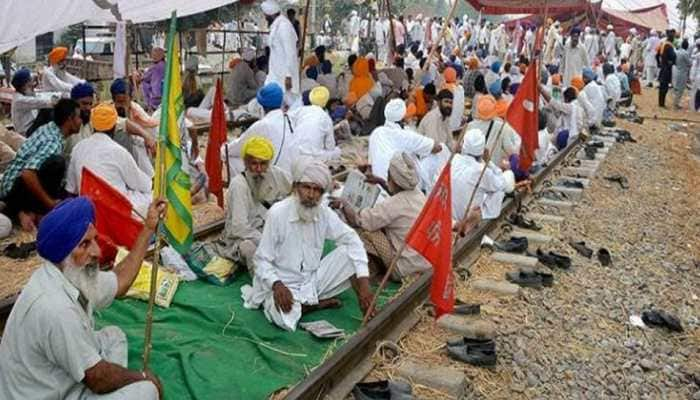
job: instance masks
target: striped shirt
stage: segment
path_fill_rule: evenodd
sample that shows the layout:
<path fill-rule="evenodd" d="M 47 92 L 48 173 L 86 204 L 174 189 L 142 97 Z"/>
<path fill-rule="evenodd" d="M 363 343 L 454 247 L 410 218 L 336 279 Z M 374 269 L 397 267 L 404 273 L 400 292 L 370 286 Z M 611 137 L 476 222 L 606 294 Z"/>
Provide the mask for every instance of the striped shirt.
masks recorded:
<path fill-rule="evenodd" d="M 15 158 L 9 165 L 0 182 L 0 198 L 5 198 L 12 189 L 16 180 L 25 169 L 38 170 L 46 159 L 54 155 L 61 155 L 63 150 L 64 142 L 63 136 L 61 130 L 53 121 L 42 126 L 28 139 L 22 144 L 17 153 Z"/>

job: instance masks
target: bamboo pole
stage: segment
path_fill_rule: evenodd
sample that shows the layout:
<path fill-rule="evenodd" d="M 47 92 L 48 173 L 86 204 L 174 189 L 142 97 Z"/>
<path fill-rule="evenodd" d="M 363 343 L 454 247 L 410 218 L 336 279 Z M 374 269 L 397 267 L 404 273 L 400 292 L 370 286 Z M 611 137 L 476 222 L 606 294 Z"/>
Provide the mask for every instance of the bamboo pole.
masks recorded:
<path fill-rule="evenodd" d="M 431 60 L 435 55 L 436 51 L 446 34 L 449 25 L 456 11 L 458 1 L 456 0 L 453 3 L 445 23 L 442 28 L 441 32 L 438 38 L 434 42 L 431 47 L 431 49 L 426 60 L 423 67 L 424 73 L 429 67 Z"/>

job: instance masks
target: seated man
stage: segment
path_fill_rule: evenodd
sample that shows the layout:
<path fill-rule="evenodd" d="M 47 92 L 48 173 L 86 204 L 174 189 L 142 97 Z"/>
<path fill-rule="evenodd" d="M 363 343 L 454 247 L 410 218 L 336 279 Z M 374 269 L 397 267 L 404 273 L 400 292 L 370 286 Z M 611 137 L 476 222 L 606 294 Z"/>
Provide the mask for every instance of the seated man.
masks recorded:
<path fill-rule="evenodd" d="M 103 103 L 92 109 L 91 122 L 94 129 L 94 133 L 77 144 L 72 152 L 66 176 L 66 191 L 79 195 L 83 168 L 87 168 L 107 182 L 117 190 L 128 198 L 134 208 L 139 214 L 144 216 L 152 197 L 152 185 L 151 178 L 140 169 L 129 152 L 113 140 L 115 130 L 117 122 L 117 112 L 114 105 Z"/>
<path fill-rule="evenodd" d="M 155 203 L 150 208 L 142 230 L 136 240 L 130 254 L 111 271 L 101 271 L 96 262 L 100 254 L 95 226 L 95 211 L 92 202 L 84 196 L 63 202 L 44 217 L 38 231 L 37 248 L 39 255 L 45 260 L 44 265 L 34 272 L 15 303 L 6 325 L 0 348 L 0 399 L 131 399 L 138 400 L 157 399 L 163 394 L 159 379 L 151 373 L 127 369 L 127 337 L 117 326 L 108 326 L 98 331 L 94 330 L 93 310 L 107 308 L 116 297 L 125 295 L 139 271 L 151 238 L 165 209 L 164 202 Z"/>
<path fill-rule="evenodd" d="M 227 192 L 225 227 L 222 237 L 217 243 L 218 252 L 223 256 L 241 264 L 245 264 L 253 277 L 254 267 L 252 260 L 261 238 L 265 217 L 270 207 L 275 203 L 287 197 L 291 191 L 291 180 L 287 173 L 270 163 L 274 155 L 274 148 L 271 142 L 263 137 L 253 136 L 248 138 L 242 150 L 242 156 L 245 166 L 245 171 L 232 179 Z"/>
<path fill-rule="evenodd" d="M 477 224 L 482 219 L 493 219 L 499 217 L 506 190 L 506 179 L 502 170 L 490 161 L 489 152 L 485 149 L 486 139 L 482 131 L 477 129 L 471 129 L 465 135 L 461 151 L 461 153 L 454 156 L 452 163 L 452 215 L 454 220 L 458 222 L 457 228 L 461 232 L 467 232 Z M 466 209 L 482 170 L 484 166 L 484 162 L 489 163 L 479 185 L 469 210 Z M 507 174 L 513 174 L 509 170 Z"/>
<path fill-rule="evenodd" d="M 437 143 L 444 143 L 452 151 L 454 151 L 454 144 L 455 140 L 450 127 L 450 120 L 453 108 L 453 94 L 450 90 L 442 89 L 437 96 L 438 106 L 429 111 L 421 121 L 418 127 L 418 132 L 427 137 L 432 139 Z"/>
<path fill-rule="evenodd" d="M 310 156 L 318 159 L 322 161 L 332 161 L 339 160 L 341 155 L 341 150 L 336 145 L 333 122 L 325 107 L 329 99 L 329 92 L 325 87 L 319 86 L 310 91 L 309 97 L 311 105 L 301 107 L 289 112 L 294 129 L 294 137 L 293 150 L 296 154 Z"/>
<path fill-rule="evenodd" d="M 63 99 L 58 101 L 54 109 L 53 121 L 40 127 L 34 134 L 21 145 L 14 160 L 9 165 L 0 182 L 0 199 L 6 203 L 3 213 L 12 219 L 18 219 L 25 230 L 33 231 L 37 220 L 53 208 L 65 195 L 63 183 L 66 167 L 66 162 L 62 155 L 65 139 L 79 131 L 81 124 L 78 104 L 71 99 Z"/>
<path fill-rule="evenodd" d="M 244 286 L 241 290 L 245 308 L 256 308 L 263 304 L 265 316 L 276 325 L 288 331 L 294 331 L 302 314 L 318 309 L 341 306 L 335 297 L 352 286 L 358 298 L 361 310 L 367 312 L 373 296 L 369 288 L 367 255 L 357 234 L 339 218 L 337 214 L 321 202 L 322 195 L 333 184 L 330 172 L 325 164 L 306 157 L 301 157 L 295 161 L 293 179 L 293 194 L 273 206 L 268 212 L 261 240 L 253 260 L 256 270 L 253 286 Z M 324 257 L 322 253 L 326 240 L 334 241 L 336 248 Z"/>
<path fill-rule="evenodd" d="M 369 255 L 382 264 L 385 273 L 397 251 L 402 245 L 415 220 L 421 212 L 426 200 L 425 195 L 417 189 L 418 179 L 417 166 L 410 156 L 402 152 L 396 152 L 390 161 L 388 181 L 375 178 L 391 196 L 372 207 L 356 212 L 346 200 L 335 200 L 331 205 L 342 210 L 350 226 L 360 229 L 360 235 Z M 396 269 L 392 272 L 391 279 L 398 282 L 414 274 L 424 272 L 430 269 L 430 264 L 421 256 L 408 246 L 403 252 L 397 262 Z"/>
<path fill-rule="evenodd" d="M 520 137 L 505 120 L 498 117 L 498 109 L 496 100 L 490 95 L 480 96 L 476 106 L 475 119 L 467 125 L 467 130 L 479 130 L 486 138 L 486 146 L 490 149 L 494 149 L 490 159 L 494 164 L 501 165 L 502 161 L 507 159 L 510 149 L 517 147 L 516 144 Z M 499 143 L 494 147 L 494 143 L 498 137 L 501 130 Z"/>
<path fill-rule="evenodd" d="M 42 90 L 47 91 L 60 92 L 65 96 L 69 95 L 73 87 L 80 83 L 85 83 L 85 81 L 80 79 L 65 71 L 66 67 L 66 59 L 68 51 L 67 47 L 56 47 L 48 54 L 48 58 L 50 66 L 44 69 L 42 76 Z"/>
<path fill-rule="evenodd" d="M 255 78 L 255 74 L 253 70 L 256 61 L 255 56 L 255 50 L 247 48 L 241 51 L 241 59 L 233 65 L 232 69 L 227 81 L 226 99 L 228 100 L 230 107 L 234 109 L 245 105 L 254 98 L 258 89 L 258 84 Z"/>
<path fill-rule="evenodd" d="M 15 132 L 21 135 L 25 135 L 37 116 L 40 109 L 53 107 L 55 100 L 36 96 L 34 89 L 35 85 L 32 79 L 30 70 L 26 68 L 21 68 L 13 75 L 11 83 L 15 90 L 12 101 L 11 108 L 11 117 Z"/>

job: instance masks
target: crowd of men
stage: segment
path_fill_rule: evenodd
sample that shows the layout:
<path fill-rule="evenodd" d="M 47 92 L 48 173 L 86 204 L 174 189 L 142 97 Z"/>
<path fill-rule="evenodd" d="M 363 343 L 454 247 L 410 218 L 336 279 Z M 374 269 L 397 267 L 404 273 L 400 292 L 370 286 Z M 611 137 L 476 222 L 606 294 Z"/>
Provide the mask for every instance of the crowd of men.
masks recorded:
<path fill-rule="evenodd" d="M 258 120 L 222 147 L 221 154 L 229 170 L 224 232 L 215 245 L 220 254 L 246 268 L 254 280 L 240 291 L 245 307 L 262 309 L 269 322 L 293 332 L 303 313 L 342 306 L 335 296 L 352 287 L 363 313 L 372 313 L 370 279 L 386 275 L 392 259 L 399 259 L 389 278 L 398 282 L 429 270 L 427 260 L 411 249 L 396 254 L 451 155 L 453 221 L 456 230 L 467 233 L 481 221 L 499 217 L 505 196 L 528 185 L 529 177 L 580 135 L 587 135 L 610 123 L 618 107 L 630 104 L 643 81 L 652 86 L 658 80 L 659 105 L 664 107 L 667 90 L 674 88 L 674 106 L 679 106 L 687 85 L 692 81 L 691 106 L 698 107 L 695 73 L 700 74 L 700 51 L 691 51 L 685 38 L 678 46 L 674 31 L 644 37 L 633 29 L 620 38 L 610 25 L 605 32 L 574 26 L 564 31 L 557 21 L 546 21 L 542 51 L 535 49 L 535 27 L 517 26 L 511 30 L 482 21 L 397 16 L 391 36 L 387 18 L 380 18 L 373 27 L 355 12 L 343 23 L 348 35 L 319 46 L 299 66 L 299 26 L 275 0 L 265 0 L 261 6 L 270 30 L 265 56 L 259 58 L 256 50 L 245 46 L 231 62 L 225 90 L 229 118 L 253 117 Z M 132 284 L 164 206 L 152 198 L 153 158 L 166 56 L 162 48 L 153 48 L 150 68 L 127 79 L 115 79 L 110 86 L 110 99 L 98 99 L 92 85 L 66 72 L 67 48 L 58 47 L 49 54 L 49 65 L 41 74 L 41 90 L 59 94 L 49 98 L 36 93 L 37 79 L 26 67 L 15 72 L 11 82 L 16 91 L 12 107 L 13 131 L 2 132 L 3 169 L 0 192 L 6 222 L 37 233 L 38 253 L 47 262 L 32 277 L 15 304 L 0 345 L 0 398 L 158 399 L 162 386 L 155 375 L 126 370 L 126 337 L 115 327 L 94 331 L 93 310 L 106 307 Z M 94 205 L 80 194 L 81 173 L 86 167 L 126 196 L 147 221 L 130 255 L 108 272 L 98 270 L 95 263 L 99 253 L 94 225 Z M 544 63 L 539 73 L 540 100 L 538 143 L 533 165 L 526 169 L 521 161 L 522 139 L 505 117 L 528 68 L 540 57 Z M 341 197 L 328 165 L 341 159 L 340 144 L 367 136 L 367 158 L 356 163 L 368 183 L 381 187 L 379 200 L 363 209 Z M 213 89 L 205 94 L 199 89 L 195 64 L 187 63 L 182 90 L 190 118 L 211 116 Z M 207 196 L 207 180 L 198 157 L 196 138 L 183 131 L 182 138 L 194 195 Z M 336 72 L 330 55 L 347 54 L 346 63 Z M 135 85 L 140 86 L 142 104 L 134 100 Z M 374 35 L 375 45 L 367 47 L 365 39 Z"/>

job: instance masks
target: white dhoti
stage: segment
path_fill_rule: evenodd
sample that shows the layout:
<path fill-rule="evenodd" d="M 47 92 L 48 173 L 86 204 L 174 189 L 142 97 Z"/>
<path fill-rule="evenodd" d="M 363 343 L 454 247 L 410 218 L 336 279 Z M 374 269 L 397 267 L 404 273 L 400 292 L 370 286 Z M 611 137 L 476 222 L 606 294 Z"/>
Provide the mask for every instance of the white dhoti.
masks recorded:
<path fill-rule="evenodd" d="M 66 396 L 66 400 L 158 400 L 159 397 L 157 387 L 150 381 L 139 381 L 123 387 L 110 393 L 104 394 L 97 394 L 93 392 L 82 383 L 77 384 L 73 390 Z M 108 326 L 96 332 L 95 333 L 99 348 L 100 354 L 103 360 L 126 368 L 128 361 L 128 348 L 126 336 L 122 330 L 115 326 Z"/>
<path fill-rule="evenodd" d="M 284 313 L 277 309 L 274 299 L 274 295 L 272 290 L 266 295 L 262 305 L 265 315 L 269 321 L 288 331 L 295 331 L 298 322 L 302 315 L 302 305 L 316 305 L 321 300 L 333 298 L 351 287 L 350 279 L 355 273 L 355 269 L 346 252 L 343 248 L 337 248 L 322 259 L 319 268 L 312 274 L 312 278 L 299 287 L 288 287 L 294 298 L 292 309 L 289 313 Z M 248 303 L 248 299 L 252 296 L 253 288 L 247 285 L 241 289 L 243 299 Z"/>

